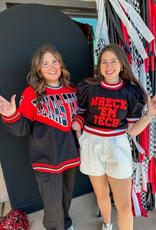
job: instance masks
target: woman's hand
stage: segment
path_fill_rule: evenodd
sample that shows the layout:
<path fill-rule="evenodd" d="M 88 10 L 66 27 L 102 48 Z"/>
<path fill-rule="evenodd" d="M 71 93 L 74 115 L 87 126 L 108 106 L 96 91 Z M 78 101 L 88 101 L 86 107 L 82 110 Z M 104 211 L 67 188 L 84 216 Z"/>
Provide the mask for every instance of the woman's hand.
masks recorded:
<path fill-rule="evenodd" d="M 14 95 L 11 97 L 11 101 L 6 100 L 4 97 L 0 96 L 0 114 L 2 114 L 4 116 L 8 117 L 14 115 L 16 111 L 16 106 L 15 99 L 16 95 Z"/>
<path fill-rule="evenodd" d="M 147 111 L 141 119 L 135 123 L 129 123 L 128 125 L 128 129 L 127 129 L 129 134 L 134 137 L 141 133 L 147 126 L 151 121 L 153 117 L 154 119 L 156 116 L 156 95 L 151 99 L 150 95 L 148 95 L 148 99 L 147 103 L 148 109 Z"/>
<path fill-rule="evenodd" d="M 78 122 L 77 121 L 73 121 L 71 125 L 72 129 L 76 131 L 81 131 L 81 128 Z"/>
<path fill-rule="evenodd" d="M 75 129 L 77 138 L 79 141 L 79 139 L 81 135 L 81 128 L 78 122 L 77 121 L 73 121 L 71 126 L 74 131 Z"/>

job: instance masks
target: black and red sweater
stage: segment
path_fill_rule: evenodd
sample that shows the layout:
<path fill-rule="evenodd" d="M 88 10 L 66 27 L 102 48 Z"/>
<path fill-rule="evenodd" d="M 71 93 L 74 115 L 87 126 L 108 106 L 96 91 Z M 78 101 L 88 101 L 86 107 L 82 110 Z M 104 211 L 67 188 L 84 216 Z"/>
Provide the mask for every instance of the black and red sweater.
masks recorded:
<path fill-rule="evenodd" d="M 77 90 L 78 106 L 79 108 L 78 113 L 74 119 L 80 124 L 81 128 L 85 127 L 84 128 L 85 131 L 96 135 L 105 136 L 115 136 L 120 135 L 126 133 L 129 121 L 132 124 L 141 118 L 143 107 L 145 104 L 145 97 L 143 92 L 141 88 L 134 84 L 128 82 L 124 82 L 121 78 L 118 84 L 109 84 L 103 81 L 98 85 L 92 85 L 82 80 L 77 86 Z"/>
<path fill-rule="evenodd" d="M 77 111 L 77 104 L 76 89 L 70 89 L 62 85 L 56 88 L 49 86 L 45 87 L 46 94 L 41 100 L 39 106 L 36 102 L 36 98 L 37 96 L 33 89 L 30 86 L 25 89 L 21 97 L 20 103 L 19 107 L 14 115 L 10 117 L 6 117 L 2 116 L 3 123 L 8 130 L 17 136 L 21 136 L 28 135 L 29 144 L 30 148 L 30 153 L 32 164 L 32 166 L 35 171 L 39 171 L 53 173 L 59 173 L 69 168 L 78 166 L 80 163 L 79 153 L 78 153 L 73 132 L 71 129 L 71 122 L 75 115 Z"/>

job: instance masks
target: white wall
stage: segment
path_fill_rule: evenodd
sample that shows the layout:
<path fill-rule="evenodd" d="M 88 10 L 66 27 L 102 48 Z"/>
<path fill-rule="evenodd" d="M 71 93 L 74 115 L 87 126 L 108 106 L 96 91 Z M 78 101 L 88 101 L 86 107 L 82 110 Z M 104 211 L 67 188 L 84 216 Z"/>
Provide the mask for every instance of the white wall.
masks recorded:
<path fill-rule="evenodd" d="M 2 170 L 1 165 L 0 163 L 0 203 L 2 203 L 9 200 L 7 191 L 5 182 Z"/>

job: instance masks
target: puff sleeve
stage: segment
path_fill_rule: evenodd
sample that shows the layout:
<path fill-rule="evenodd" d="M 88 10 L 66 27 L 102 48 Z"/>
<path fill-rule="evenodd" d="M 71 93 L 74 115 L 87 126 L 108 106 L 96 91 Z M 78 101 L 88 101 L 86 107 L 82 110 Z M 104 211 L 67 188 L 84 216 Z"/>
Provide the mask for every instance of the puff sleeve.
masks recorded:
<path fill-rule="evenodd" d="M 76 95 L 77 93 L 78 107 L 78 112 L 74 119 L 74 120 L 78 122 L 81 127 L 82 130 L 84 124 L 87 110 L 87 104 L 89 89 L 89 84 L 84 81 L 82 81 L 77 84 L 77 91 Z"/>
<path fill-rule="evenodd" d="M 142 115 L 142 112 L 144 107 L 146 103 L 145 96 L 143 90 L 138 86 L 133 84 L 132 86 L 132 83 L 129 91 L 129 102 L 127 118 L 128 123 L 134 123 L 138 120 L 139 120 Z"/>

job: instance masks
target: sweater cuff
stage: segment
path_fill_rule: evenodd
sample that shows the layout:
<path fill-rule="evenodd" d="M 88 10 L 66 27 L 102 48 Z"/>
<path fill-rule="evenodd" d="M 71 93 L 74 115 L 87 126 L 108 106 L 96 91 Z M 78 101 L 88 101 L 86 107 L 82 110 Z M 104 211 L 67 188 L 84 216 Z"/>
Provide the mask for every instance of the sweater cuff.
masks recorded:
<path fill-rule="evenodd" d="M 127 122 L 130 123 L 135 123 L 139 120 L 141 119 L 139 118 L 127 118 Z"/>
<path fill-rule="evenodd" d="M 8 117 L 1 115 L 2 119 L 3 122 L 12 123 L 16 122 L 21 116 L 21 113 L 18 111 L 16 111 L 14 115 Z"/>
<path fill-rule="evenodd" d="M 82 129 L 83 129 L 84 123 L 84 118 L 78 115 L 76 115 L 73 120 L 74 121 L 78 122 L 81 128 Z"/>

